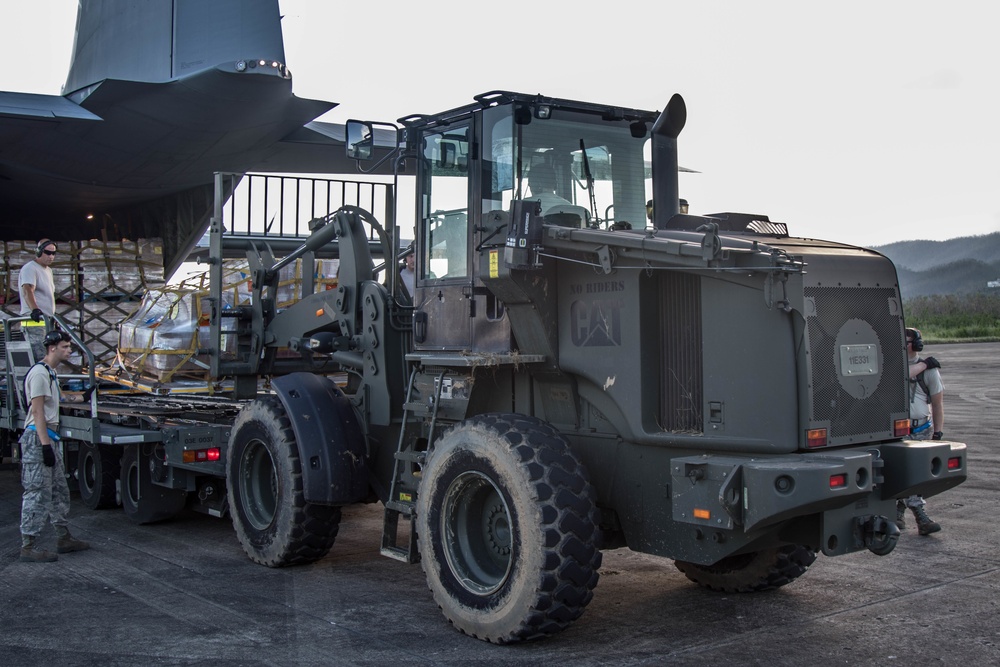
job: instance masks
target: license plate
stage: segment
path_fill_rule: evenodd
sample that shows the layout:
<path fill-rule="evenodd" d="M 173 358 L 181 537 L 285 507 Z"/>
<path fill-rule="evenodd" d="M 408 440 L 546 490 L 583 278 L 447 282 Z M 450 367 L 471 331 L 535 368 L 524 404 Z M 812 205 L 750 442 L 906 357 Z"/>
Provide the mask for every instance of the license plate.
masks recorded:
<path fill-rule="evenodd" d="M 843 376 L 874 375 L 878 373 L 878 357 L 877 346 L 873 344 L 866 345 L 842 345 L 840 348 L 841 370 Z"/>

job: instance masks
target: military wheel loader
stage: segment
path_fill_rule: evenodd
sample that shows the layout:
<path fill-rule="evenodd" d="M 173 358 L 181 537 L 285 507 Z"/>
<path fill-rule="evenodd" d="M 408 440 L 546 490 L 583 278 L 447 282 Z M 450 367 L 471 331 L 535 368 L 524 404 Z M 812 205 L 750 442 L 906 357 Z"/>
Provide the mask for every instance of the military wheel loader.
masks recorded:
<path fill-rule="evenodd" d="M 348 122 L 347 151 L 369 170 L 375 157 L 416 178 L 414 247 L 401 249 L 400 230 L 359 207 L 343 207 L 317 221 L 300 253 L 339 243 L 339 285 L 280 310 L 269 296 L 281 265 L 262 252 L 252 264 L 254 305 L 236 314 L 243 357 L 228 368 L 247 402 L 234 422 L 226 459 L 228 505 L 240 542 L 251 559 L 272 567 L 311 562 L 327 555 L 337 535 L 342 505 L 376 501 L 384 506 L 382 554 L 409 563 L 420 562 L 435 600 L 457 630 L 489 642 L 506 643 L 554 634 L 582 615 L 597 585 L 602 549 L 623 547 L 672 559 L 686 577 L 707 588 L 731 592 L 758 591 L 785 585 L 803 574 L 820 552 L 830 557 L 865 550 L 884 556 L 896 546 L 895 503 L 910 494 L 936 495 L 966 479 L 966 447 L 962 443 L 910 441 L 903 311 L 895 267 L 877 252 L 840 243 L 792 237 L 785 225 L 751 213 L 679 214 L 677 138 L 687 119 L 684 101 L 676 94 L 661 113 L 494 90 L 446 113 L 403 117 L 395 124 Z M 256 382 L 277 349 L 327 361 L 343 375 L 296 372 L 273 378 L 269 395 L 256 395 Z M 408 293 L 392 260 L 377 266 L 371 253 L 373 239 L 389 259 L 416 253 L 414 289 Z"/>

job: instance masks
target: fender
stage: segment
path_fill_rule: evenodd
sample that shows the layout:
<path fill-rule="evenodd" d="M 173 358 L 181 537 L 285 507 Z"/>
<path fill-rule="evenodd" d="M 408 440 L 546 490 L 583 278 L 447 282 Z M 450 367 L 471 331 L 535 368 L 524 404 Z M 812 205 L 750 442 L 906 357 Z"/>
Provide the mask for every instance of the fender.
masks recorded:
<path fill-rule="evenodd" d="M 306 501 L 319 504 L 334 505 L 359 502 L 368 496 L 368 473 L 366 441 L 352 404 L 336 384 L 328 378 L 307 373 L 294 373 L 272 379 L 272 386 L 284 407 L 291 423 L 300 460 L 304 496 Z"/>

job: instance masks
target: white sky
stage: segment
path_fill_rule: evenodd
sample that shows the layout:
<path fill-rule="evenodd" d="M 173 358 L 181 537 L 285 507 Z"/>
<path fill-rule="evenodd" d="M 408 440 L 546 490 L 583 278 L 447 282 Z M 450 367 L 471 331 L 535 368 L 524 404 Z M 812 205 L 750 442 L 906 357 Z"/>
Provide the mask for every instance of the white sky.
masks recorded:
<path fill-rule="evenodd" d="M 690 201 L 693 214 L 732 210 L 759 213 L 788 224 L 793 234 L 874 246 L 906 239 L 944 239 L 1000 231 L 1000 76 L 999 4 L 979 1 L 872 0 L 817 3 L 790 0 L 718 1 L 635 0 L 614 5 L 546 0 L 509 0 L 491 5 L 454 0 L 351 2 L 320 0 L 279 0 L 284 18 L 285 50 L 297 95 L 340 102 L 323 120 L 341 122 L 349 118 L 390 121 L 412 113 L 432 113 L 468 103 L 474 94 L 498 88 L 647 109 L 661 109 L 674 91 L 685 96 L 689 120 L 679 139 L 681 164 L 704 173 L 681 176 L 681 194 Z M 0 90 L 58 94 L 67 73 L 77 10 L 76 0 L 0 0 Z"/>

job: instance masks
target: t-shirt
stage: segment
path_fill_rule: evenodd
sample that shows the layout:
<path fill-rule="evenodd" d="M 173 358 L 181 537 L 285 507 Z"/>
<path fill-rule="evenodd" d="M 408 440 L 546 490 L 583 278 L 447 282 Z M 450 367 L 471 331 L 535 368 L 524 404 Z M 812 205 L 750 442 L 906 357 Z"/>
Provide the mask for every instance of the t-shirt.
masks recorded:
<path fill-rule="evenodd" d="M 41 363 L 33 365 L 25 377 L 25 395 L 29 404 L 34 397 L 44 396 L 44 415 L 48 427 L 54 430 L 58 427 L 59 415 L 60 390 L 57 382 L 54 378 L 51 370 L 45 365 Z M 25 427 L 34 425 L 34 416 L 29 406 Z"/>
<path fill-rule="evenodd" d="M 929 403 L 929 398 L 942 392 L 945 388 L 938 369 L 934 368 L 923 371 L 923 378 L 930 392 L 930 396 L 926 393 L 916 377 L 910 380 L 910 418 L 916 420 L 925 420 L 931 418 L 931 407 Z M 917 360 L 909 363 L 916 363 L 920 361 L 919 357 Z"/>
<path fill-rule="evenodd" d="M 400 277 L 403 284 L 411 298 L 415 295 L 415 271 L 405 267 L 400 270 Z"/>
<path fill-rule="evenodd" d="M 34 294 L 35 302 L 46 315 L 53 315 L 55 311 L 54 282 L 51 268 L 45 267 L 34 261 L 30 261 L 21 268 L 19 274 L 20 316 L 30 315 L 32 310 L 25 296 L 24 285 L 29 284 L 34 286 Z"/>

